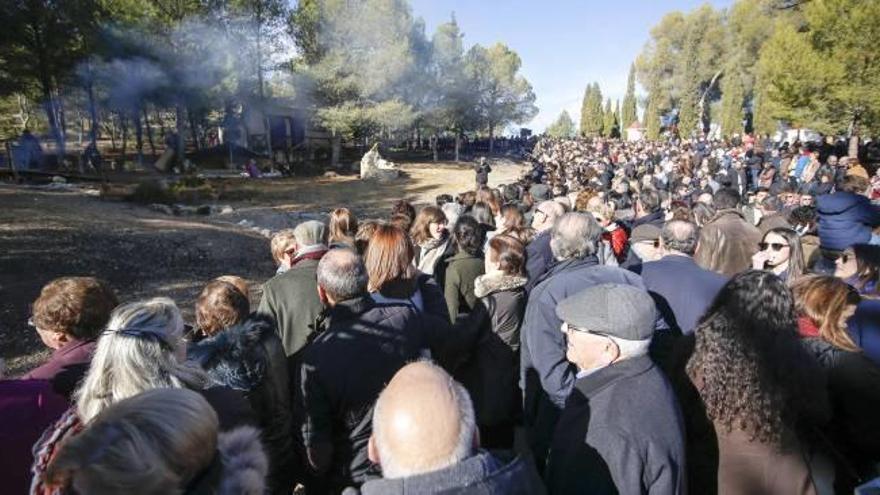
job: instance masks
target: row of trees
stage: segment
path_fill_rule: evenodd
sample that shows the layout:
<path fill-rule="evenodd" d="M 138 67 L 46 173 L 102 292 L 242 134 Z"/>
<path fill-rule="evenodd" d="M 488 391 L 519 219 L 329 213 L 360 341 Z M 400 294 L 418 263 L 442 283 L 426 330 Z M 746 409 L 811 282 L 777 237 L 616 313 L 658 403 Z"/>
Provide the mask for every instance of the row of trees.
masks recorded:
<path fill-rule="evenodd" d="M 47 130 L 63 152 L 70 121 L 85 121 L 93 143 L 103 131 L 122 130 L 123 147 L 133 132 L 139 154 L 143 152 L 145 130 L 150 146 L 155 147 L 151 127 L 165 124 L 198 147 L 203 146 L 207 127 L 221 126 L 250 106 L 265 106 L 266 99 L 281 98 L 308 107 L 317 125 L 332 134 L 333 163 L 338 161 L 343 140 L 407 137 L 418 141 L 428 137 L 455 136 L 456 142 L 465 133 L 483 133 L 491 140 L 510 124 L 526 122 L 538 112 L 530 83 L 520 74 L 521 58 L 502 42 L 488 47 L 474 45 L 465 51 L 463 35 L 454 17 L 429 36 L 421 19 L 414 18 L 408 0 L 300 0 L 293 9 L 286 0 L 31 0 L 14 2 L 0 11 L 0 124 L 7 138 L 27 127 Z M 182 152 L 185 140 L 177 140 Z"/>
<path fill-rule="evenodd" d="M 579 125 L 575 126 L 569 113 L 564 110 L 560 115 L 546 130 L 549 135 L 555 137 L 593 136 L 620 137 L 631 124 L 638 121 L 637 110 L 637 100 L 635 90 L 635 65 L 630 68 L 623 104 L 618 100 L 612 110 L 611 98 L 605 98 L 603 108 L 603 96 L 599 84 L 595 82 L 587 85 L 582 101 Z"/>
<path fill-rule="evenodd" d="M 637 78 L 647 94 L 644 104 L 648 137 L 657 138 L 661 129 L 661 118 L 677 114 L 679 132 L 686 136 L 708 130 L 710 122 L 718 122 L 724 135 L 739 134 L 751 126 L 758 133 L 773 133 L 780 122 L 798 128 L 809 128 L 829 134 L 849 133 L 857 139 L 860 133 L 880 131 L 880 49 L 880 28 L 876 21 L 880 16 L 880 2 L 856 0 L 738 0 L 729 9 L 719 11 L 706 4 L 688 13 L 676 12 L 669 13 L 651 31 L 651 38 L 636 62 Z"/>

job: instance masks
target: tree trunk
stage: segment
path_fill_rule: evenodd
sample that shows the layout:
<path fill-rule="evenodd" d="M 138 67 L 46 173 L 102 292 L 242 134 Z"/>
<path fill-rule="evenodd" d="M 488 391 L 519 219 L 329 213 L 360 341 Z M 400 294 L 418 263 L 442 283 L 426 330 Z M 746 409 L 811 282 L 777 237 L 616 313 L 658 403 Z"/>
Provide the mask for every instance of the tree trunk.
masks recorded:
<path fill-rule="evenodd" d="M 459 162 L 460 160 L 460 152 L 461 134 L 458 132 L 456 132 L 455 141 L 455 145 L 454 158 L 455 162 Z"/>
<path fill-rule="evenodd" d="M 149 116 L 145 105 L 142 109 L 143 113 L 143 120 L 144 126 L 146 130 L 147 135 L 149 144 L 151 149 L 151 158 L 155 160 L 156 154 L 156 149 L 152 130 L 149 119 Z"/>
<path fill-rule="evenodd" d="M 433 156 L 433 161 L 436 162 L 438 161 L 438 142 L 439 138 L 435 133 L 430 139 L 430 145 L 432 150 Z"/>
<path fill-rule="evenodd" d="M 90 136 L 89 136 L 91 144 L 97 149 L 97 140 L 98 120 L 96 104 L 94 94 L 94 86 L 90 78 L 86 86 L 89 110 L 90 122 Z M 89 63 L 89 72 L 91 72 L 91 66 Z"/>
<path fill-rule="evenodd" d="M 142 121 L 140 116 L 141 112 L 136 109 L 133 113 L 133 117 L 135 129 L 136 144 L 137 154 L 137 162 L 138 166 L 143 166 L 143 132 Z"/>
<path fill-rule="evenodd" d="M 494 125 L 490 124 L 489 129 L 489 149 L 488 153 L 491 155 L 493 153 L 494 149 Z"/>
<path fill-rule="evenodd" d="M 184 135 L 185 127 L 185 121 L 183 105 L 179 102 L 175 107 L 175 122 L 177 138 L 176 143 L 175 158 L 181 165 L 185 156 L 185 139 Z"/>
<path fill-rule="evenodd" d="M 858 155 L 860 136 L 860 120 L 859 115 L 854 115 L 849 126 L 849 136 L 848 155 L 851 159 L 858 160 Z"/>
<path fill-rule="evenodd" d="M 202 148 L 199 136 L 198 128 L 194 117 L 194 113 L 188 107 L 187 112 L 188 121 L 194 145 L 196 150 L 198 151 Z"/>
<path fill-rule="evenodd" d="M 120 170 L 125 170 L 125 163 L 127 150 L 128 134 L 128 125 L 126 115 L 122 112 L 120 112 L 119 117 L 120 121 L 120 125 L 122 132 L 122 143 L 121 154 L 119 162 L 120 166 Z"/>
<path fill-rule="evenodd" d="M 337 135 L 335 131 L 333 133 L 331 147 L 331 167 L 335 169 L 340 167 L 339 166 L 341 151 L 341 137 Z"/>

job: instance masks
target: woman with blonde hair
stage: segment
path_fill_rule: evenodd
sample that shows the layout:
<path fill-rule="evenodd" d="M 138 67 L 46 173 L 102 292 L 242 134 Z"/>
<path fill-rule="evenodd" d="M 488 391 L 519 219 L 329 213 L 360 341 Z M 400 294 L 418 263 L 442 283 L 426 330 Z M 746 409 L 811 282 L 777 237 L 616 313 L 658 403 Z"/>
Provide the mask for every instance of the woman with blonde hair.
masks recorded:
<path fill-rule="evenodd" d="M 450 242 L 447 227 L 447 219 L 441 208 L 434 206 L 428 206 L 420 210 L 410 231 L 415 250 L 413 262 L 420 271 L 428 275 L 432 275 L 439 260 L 446 256 L 451 255 Z"/>
<path fill-rule="evenodd" d="M 184 324 L 180 311 L 173 301 L 167 298 L 156 298 L 122 305 L 112 312 L 106 329 L 99 339 L 89 370 L 73 397 L 73 405 L 58 422 L 47 430 L 34 447 L 35 457 L 34 473 L 42 473 L 62 442 L 77 434 L 86 427 L 103 411 L 115 403 L 148 390 L 160 388 L 184 388 L 200 392 L 214 408 L 220 420 L 221 429 L 226 430 L 232 427 L 253 422 L 253 412 L 240 393 L 226 387 L 213 387 L 206 373 L 196 365 L 185 363 L 186 349 L 184 338 Z M 54 493 L 36 486 L 31 493 Z"/>
<path fill-rule="evenodd" d="M 358 221 L 354 214 L 347 208 L 337 208 L 331 212 L 329 217 L 328 234 L 328 244 L 331 249 L 341 247 L 355 248 L 355 236 L 358 230 Z"/>
<path fill-rule="evenodd" d="M 227 433 L 220 433 L 217 415 L 207 401 L 198 394 L 184 389 L 154 389 L 120 401 L 99 414 L 87 428 L 63 444 L 48 466 L 45 475 L 46 485 L 63 490 L 68 487 L 79 493 L 98 494 L 123 493 L 135 495 L 195 494 L 200 493 L 260 495 L 264 490 L 264 479 L 268 470 L 268 462 L 261 448 L 258 431 L 250 427 L 241 427 Z"/>
<path fill-rule="evenodd" d="M 857 291 L 840 279 L 829 276 L 809 276 L 796 281 L 792 288 L 799 317 L 798 328 L 803 344 L 826 370 L 828 381 L 827 385 L 833 413 L 830 424 L 822 430 L 827 432 L 836 452 L 840 454 L 835 460 L 837 465 L 836 493 L 852 492 L 858 477 L 876 478 L 876 464 L 880 459 L 880 368 L 868 358 L 854 342 L 847 331 L 847 321 L 854 313 L 861 299 Z"/>

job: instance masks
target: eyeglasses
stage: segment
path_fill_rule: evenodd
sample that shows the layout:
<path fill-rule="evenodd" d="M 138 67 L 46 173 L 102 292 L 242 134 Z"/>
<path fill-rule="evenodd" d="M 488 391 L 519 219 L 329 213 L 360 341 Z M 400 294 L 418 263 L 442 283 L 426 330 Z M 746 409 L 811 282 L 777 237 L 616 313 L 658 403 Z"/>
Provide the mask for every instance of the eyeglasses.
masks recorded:
<path fill-rule="evenodd" d="M 772 250 L 777 252 L 782 250 L 785 247 L 789 247 L 788 244 L 760 242 L 758 245 L 761 251 L 765 251 L 772 247 Z"/>
<path fill-rule="evenodd" d="M 842 264 L 847 264 L 850 260 L 854 255 L 851 253 L 843 253 L 839 258 Z"/>

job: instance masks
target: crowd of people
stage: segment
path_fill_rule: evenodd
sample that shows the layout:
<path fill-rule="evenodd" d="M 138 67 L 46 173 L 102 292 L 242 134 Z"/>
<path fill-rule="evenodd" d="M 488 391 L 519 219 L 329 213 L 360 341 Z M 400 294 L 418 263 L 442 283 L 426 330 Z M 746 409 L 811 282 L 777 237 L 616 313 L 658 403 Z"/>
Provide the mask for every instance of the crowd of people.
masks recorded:
<path fill-rule="evenodd" d="M 36 298 L 30 325 L 53 352 L 49 361 L 19 379 L 0 381 L 4 446 L 0 455 L 9 493 L 253 494 L 530 493 L 663 494 L 852 494 L 880 476 L 880 237 L 879 174 L 872 179 L 858 162 L 841 156 L 833 143 L 784 145 L 750 139 L 732 142 L 684 141 L 627 143 L 617 140 L 543 140 L 531 151 L 532 169 L 516 183 L 488 187 L 491 168 L 484 160 L 475 165 L 475 189 L 441 196 L 419 209 L 405 200 L 394 201 L 386 219 L 362 219 L 349 208 L 334 209 L 326 222 L 308 221 L 274 234 L 269 247 L 278 272 L 263 284 L 259 304 L 251 307 L 251 289 L 244 279 L 226 274 L 208 282 L 195 302 L 194 321 L 186 322 L 175 302 L 164 297 L 121 303 L 110 286 L 90 276 L 51 280 Z"/>

